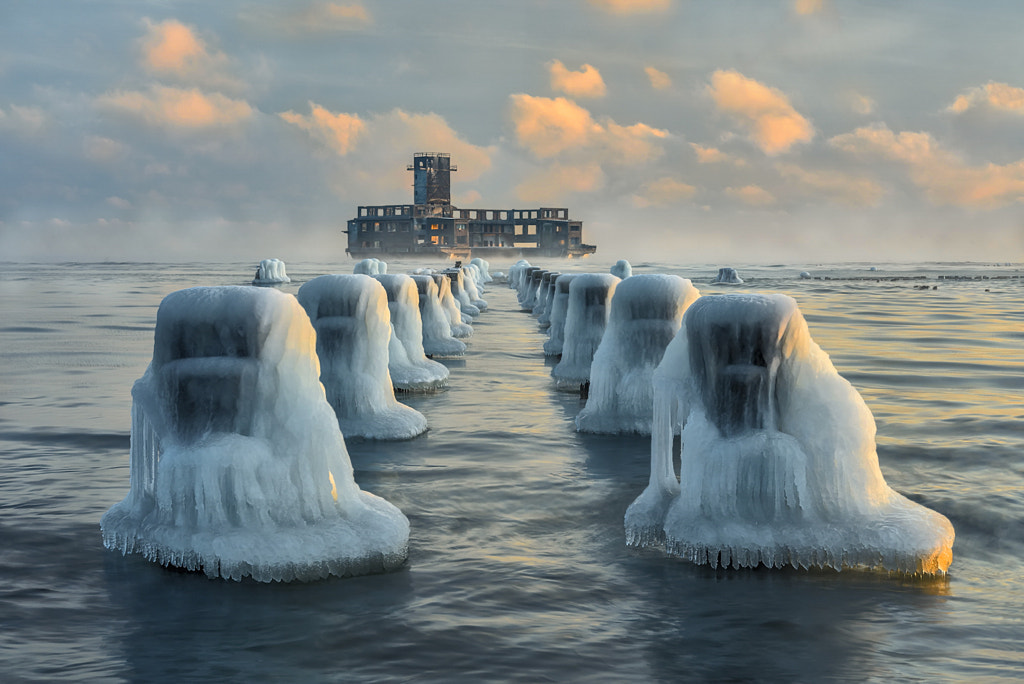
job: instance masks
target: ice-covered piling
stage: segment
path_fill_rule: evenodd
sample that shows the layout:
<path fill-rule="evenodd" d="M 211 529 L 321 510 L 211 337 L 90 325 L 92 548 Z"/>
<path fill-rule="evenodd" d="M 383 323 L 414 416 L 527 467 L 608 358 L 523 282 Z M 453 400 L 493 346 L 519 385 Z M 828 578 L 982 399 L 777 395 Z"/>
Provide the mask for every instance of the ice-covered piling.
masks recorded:
<path fill-rule="evenodd" d="M 422 328 L 422 341 L 425 354 L 431 357 L 455 357 L 462 356 L 466 350 L 466 345 L 451 335 L 451 324 L 441 304 L 437 283 L 431 275 L 413 275 L 412 278 L 416 285 L 419 296 L 419 303 Z"/>
<path fill-rule="evenodd" d="M 374 275 L 383 286 L 387 294 L 392 330 L 392 335 L 388 350 L 388 366 L 394 387 L 399 390 L 420 392 L 437 390 L 447 386 L 449 374 L 447 367 L 426 357 L 422 339 L 422 323 L 419 308 L 418 289 L 411 277 L 403 274 Z"/>
<path fill-rule="evenodd" d="M 394 569 L 406 561 L 409 524 L 404 515 L 387 501 L 359 489 L 336 418 L 321 389 L 313 328 L 295 297 L 270 289 L 246 287 L 208 287 L 178 291 L 167 296 L 158 310 L 152 363 L 133 387 L 130 493 L 106 512 L 100 523 L 105 547 L 125 553 L 138 553 L 155 562 L 233 580 L 249 577 L 262 582 L 318 579 L 329 575 L 346 576 Z"/>
<path fill-rule="evenodd" d="M 618 261 L 610 268 L 610 273 L 624 280 L 632 275 L 632 268 L 630 262 L 627 260 L 623 259 Z"/>
<path fill-rule="evenodd" d="M 744 282 L 739 276 L 735 268 L 727 267 L 722 267 L 713 281 L 714 284 L 743 284 Z"/>
<path fill-rule="evenodd" d="M 548 329 L 549 339 L 543 344 L 543 349 L 546 356 L 561 356 L 564 340 L 564 332 L 568 305 L 570 284 L 577 274 L 562 274 L 555 282 L 555 288 L 550 308 L 549 325 Z"/>
<path fill-rule="evenodd" d="M 290 278 L 287 276 L 284 262 L 275 258 L 262 260 L 256 270 L 254 279 L 252 285 L 269 285 L 282 284 L 291 282 Z"/>
<path fill-rule="evenodd" d="M 353 274 L 374 275 L 387 274 L 387 263 L 375 258 L 366 258 L 356 263 L 353 268 Z"/>
<path fill-rule="evenodd" d="M 590 373 L 593 356 L 602 338 L 608 319 L 608 308 L 620 279 L 611 274 L 576 274 L 570 284 L 561 360 L 552 370 L 558 390 L 579 391 L 582 385 L 590 380 Z"/>
<path fill-rule="evenodd" d="M 320 360 L 320 380 L 345 436 L 383 440 L 409 439 L 427 430 L 427 421 L 420 413 L 396 401 L 389 366 L 389 346 L 392 334 L 387 295 L 382 285 L 369 275 L 325 275 L 310 280 L 299 289 L 298 298 L 317 333 L 316 350 Z"/>
<path fill-rule="evenodd" d="M 489 262 L 479 257 L 471 259 L 471 264 L 479 270 L 481 278 L 481 284 L 485 285 L 493 281 L 493 279 L 490 273 L 490 267 Z"/>
<path fill-rule="evenodd" d="M 551 311 L 558 279 L 563 275 L 560 273 L 556 272 L 550 274 L 550 280 L 544 288 L 543 300 L 539 306 L 539 314 L 536 307 L 534 312 L 537 317 L 538 326 L 543 330 L 549 329 L 551 321 Z"/>
<path fill-rule="evenodd" d="M 943 574 L 951 563 L 954 529 L 944 516 L 913 502 L 888 487 L 879 469 L 873 416 L 856 390 L 836 372 L 826 354 L 813 342 L 795 301 L 785 295 L 725 295 L 699 298 L 686 312 L 681 328 L 656 371 L 650 484 L 626 512 L 625 525 L 629 545 L 661 547 L 694 563 L 728 567 L 862 567 L 909 573 Z M 682 424 L 679 476 L 673 466 L 673 431 Z"/>
<path fill-rule="evenodd" d="M 433 273 L 431 276 L 438 288 L 438 297 L 443 311 L 450 324 L 451 335 L 459 340 L 472 336 L 473 331 L 471 324 L 472 319 L 470 315 L 462 313 L 460 305 L 455 299 L 451 289 L 451 279 L 443 273 Z"/>
<path fill-rule="evenodd" d="M 452 294 L 459 306 L 462 313 L 474 317 L 478 316 L 482 310 L 473 303 L 474 300 L 466 289 L 465 282 L 465 277 L 461 268 L 453 268 L 444 270 L 443 274 L 449 278 L 451 291 Z"/>
<path fill-rule="evenodd" d="M 667 347 L 679 330 L 684 312 L 700 296 L 689 280 L 674 275 L 656 274 L 643 274 L 628 278 L 617 285 L 611 304 L 608 323 L 592 362 L 587 403 L 576 418 L 577 429 L 582 432 L 650 434 L 653 409 L 653 375 Z"/>

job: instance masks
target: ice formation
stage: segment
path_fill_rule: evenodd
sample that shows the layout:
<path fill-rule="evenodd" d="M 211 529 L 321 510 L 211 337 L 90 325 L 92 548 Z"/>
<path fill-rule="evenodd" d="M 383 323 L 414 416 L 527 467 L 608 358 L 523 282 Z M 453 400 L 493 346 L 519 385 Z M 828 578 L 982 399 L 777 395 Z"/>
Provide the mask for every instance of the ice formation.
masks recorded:
<path fill-rule="evenodd" d="M 382 285 L 369 275 L 320 275 L 306 283 L 298 291 L 298 298 L 316 332 L 316 351 L 320 361 L 320 379 L 343 434 L 347 436 L 382 440 L 409 439 L 427 430 L 427 421 L 421 413 L 396 401 L 390 373 L 388 347 L 392 335 L 387 295 Z"/>
<path fill-rule="evenodd" d="M 549 338 L 542 347 L 546 356 L 560 356 L 562 352 L 564 339 L 564 331 L 568 305 L 570 284 L 577 274 L 561 274 L 555 283 L 555 289 L 550 308 L 549 325 L 548 330 Z"/>
<path fill-rule="evenodd" d="M 542 285 L 543 295 L 538 304 L 534 309 L 534 314 L 537 318 L 538 325 L 542 330 L 550 328 L 550 316 L 557 280 L 563 275 L 558 272 L 548 274 L 546 282 Z"/>
<path fill-rule="evenodd" d="M 129 493 L 105 513 L 100 523 L 105 547 L 139 555 L 159 563 L 237 580 L 247 576 L 261 582 L 303 580 L 378 572 L 399 567 L 407 556 L 408 520 L 395 506 L 358 488 L 342 434 L 321 389 L 313 328 L 295 297 L 274 290 L 248 287 L 208 287 L 178 291 L 166 296 L 158 310 L 152 363 L 132 388 L 133 397 Z"/>
<path fill-rule="evenodd" d="M 802 271 L 801 273 L 800 271 L 799 277 L 802 279 L 809 279 L 812 277 L 810 273 L 806 271 Z"/>
<path fill-rule="evenodd" d="M 447 386 L 449 374 L 447 367 L 426 357 L 422 339 L 422 324 L 419 310 L 418 289 L 411 277 L 403 274 L 373 276 L 385 287 L 390 313 L 392 334 L 388 350 L 388 365 L 394 388 L 405 391 L 433 391 Z"/>
<path fill-rule="evenodd" d="M 744 281 L 738 276 L 737 272 L 734 268 L 726 267 L 722 267 L 713 281 L 716 284 L 743 284 Z"/>
<path fill-rule="evenodd" d="M 827 355 L 814 343 L 794 300 L 784 295 L 734 295 L 701 297 L 686 311 L 682 328 L 667 350 L 656 373 L 650 485 L 628 509 L 624 520 L 629 545 L 655 546 L 698 564 L 726 567 L 868 567 L 908 573 L 945 573 L 951 561 L 954 532 L 947 518 L 899 495 L 885 483 L 877 461 L 874 417 L 856 390 L 836 372 Z M 683 424 L 679 477 L 673 467 L 673 425 Z"/>
<path fill-rule="evenodd" d="M 292 280 L 287 276 L 284 262 L 275 258 L 262 260 L 256 270 L 254 279 L 252 285 L 267 285 L 288 283 Z"/>
<path fill-rule="evenodd" d="M 629 278 L 632 274 L 632 269 L 629 260 L 619 260 L 611 267 L 610 272 L 611 274 L 623 279 Z"/>
<path fill-rule="evenodd" d="M 472 299 L 466 289 L 465 284 L 465 278 L 461 268 L 454 268 L 443 271 L 450 281 L 451 292 L 459 306 L 462 313 L 474 317 L 480 315 L 480 309 L 474 304 Z"/>
<path fill-rule="evenodd" d="M 375 258 L 366 258 L 356 263 L 352 270 L 354 274 L 374 275 L 387 274 L 387 263 Z"/>
<path fill-rule="evenodd" d="M 413 275 L 412 278 L 416 285 L 419 297 L 419 304 L 422 327 L 422 343 L 425 354 L 431 357 L 454 357 L 461 356 L 465 353 L 466 345 L 451 335 L 451 324 L 441 305 L 437 283 L 431 275 Z"/>
<path fill-rule="evenodd" d="M 586 405 L 576 417 L 578 431 L 597 433 L 629 433 L 650 434 L 653 411 L 653 375 L 667 348 L 680 328 L 684 312 L 700 296 L 689 280 L 674 275 L 656 274 L 643 274 L 628 278 L 617 285 L 609 309 L 608 323 L 591 364 L 589 395 Z"/>
<path fill-rule="evenodd" d="M 467 314 L 463 314 L 459 304 L 455 299 L 451 289 L 451 280 L 447 275 L 440 273 L 433 273 L 431 276 L 438 288 L 438 298 L 442 309 L 450 324 L 451 335 L 455 338 L 460 339 L 466 338 L 472 335 L 473 331 L 471 324 L 472 317 Z"/>
<path fill-rule="evenodd" d="M 472 265 L 460 268 L 463 276 L 462 285 L 471 303 L 481 312 L 486 311 L 488 307 L 487 303 L 481 296 L 482 281 L 480 280 L 479 271 L 475 266 Z"/>
<path fill-rule="evenodd" d="M 579 390 L 582 385 L 589 381 L 592 360 L 603 335 L 608 319 L 608 308 L 620 279 L 612 274 L 577 274 L 570 284 L 561 360 L 552 370 L 552 375 L 555 379 L 557 388 L 563 390 Z"/>
<path fill-rule="evenodd" d="M 490 267 L 489 262 L 479 257 L 471 259 L 471 265 L 475 266 L 478 268 L 481 275 L 481 284 L 485 285 L 493 281 L 492 277 L 489 270 Z"/>
<path fill-rule="evenodd" d="M 539 268 L 534 269 L 532 268 L 528 270 L 528 281 L 526 284 L 524 295 L 520 300 L 520 304 L 522 312 L 532 313 L 537 302 L 539 291 L 545 275 L 550 273 L 548 270 Z"/>
<path fill-rule="evenodd" d="M 526 269 L 530 267 L 529 262 L 524 259 L 520 259 L 510 267 L 506 278 L 509 289 L 520 290 Z"/>

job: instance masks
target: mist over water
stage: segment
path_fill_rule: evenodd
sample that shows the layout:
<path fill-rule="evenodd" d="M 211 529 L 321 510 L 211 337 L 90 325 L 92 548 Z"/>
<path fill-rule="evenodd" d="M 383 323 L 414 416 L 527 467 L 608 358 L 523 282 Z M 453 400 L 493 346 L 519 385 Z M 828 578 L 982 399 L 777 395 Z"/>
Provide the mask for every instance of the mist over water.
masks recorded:
<path fill-rule="evenodd" d="M 449 390 L 399 398 L 427 417 L 431 429 L 419 438 L 395 443 L 347 439 L 357 484 L 399 506 L 411 522 L 409 563 L 393 574 L 288 585 L 227 582 L 172 570 L 103 549 L 99 517 L 127 493 L 131 387 L 152 358 L 156 308 L 167 293 L 195 285 L 240 285 L 252 281 L 253 263 L 230 264 L 6 264 L 0 273 L 0 667 L 4 681 L 96 680 L 131 681 L 486 681 L 871 680 L 1014 681 L 1024 677 L 1024 588 L 1024 353 L 1024 268 L 974 264 L 811 265 L 736 266 L 743 285 L 712 285 L 720 265 L 633 263 L 633 273 L 672 273 L 690 279 L 705 297 L 722 292 L 780 292 L 795 297 L 816 341 L 864 398 L 875 416 L 880 466 L 890 487 L 951 519 L 957 534 L 949 577 L 921 580 L 851 572 L 717 571 L 624 546 L 623 513 L 649 481 L 649 439 L 576 433 L 579 397 L 555 391 L 536 320 L 520 312 L 514 292 L 495 282 L 482 294 L 490 309 L 475 319 L 464 358 L 442 361 L 450 370 Z M 318 274 L 351 272 L 352 262 L 310 264 L 288 261 L 289 294 Z M 616 259 L 534 264 L 567 272 L 606 272 Z M 389 261 L 389 273 L 404 273 L 430 263 Z"/>

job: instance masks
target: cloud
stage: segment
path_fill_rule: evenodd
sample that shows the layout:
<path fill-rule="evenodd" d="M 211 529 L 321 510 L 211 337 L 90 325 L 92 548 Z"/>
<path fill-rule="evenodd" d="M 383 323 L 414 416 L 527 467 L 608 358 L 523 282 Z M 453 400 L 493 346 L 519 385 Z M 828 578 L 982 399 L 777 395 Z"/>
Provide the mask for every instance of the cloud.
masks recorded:
<path fill-rule="evenodd" d="M 846 95 L 847 102 L 851 110 L 856 113 L 862 115 L 868 115 L 874 113 L 877 103 L 870 97 L 850 90 Z"/>
<path fill-rule="evenodd" d="M 593 162 L 605 161 L 628 164 L 638 164 L 653 160 L 663 154 L 663 149 L 656 142 L 668 137 L 668 132 L 640 123 L 623 127 L 609 118 L 600 123 L 596 122 L 588 110 L 565 98 L 547 98 L 515 93 L 510 98 L 511 116 L 517 141 L 540 159 L 553 157 L 564 153 L 583 153 Z"/>
<path fill-rule="evenodd" d="M 788 180 L 799 190 L 808 194 L 853 207 L 876 206 L 885 193 L 884 188 L 871 179 L 836 171 L 809 171 L 793 164 L 777 164 L 776 169 L 782 177 Z"/>
<path fill-rule="evenodd" d="M 815 132 L 809 121 L 794 109 L 785 95 L 777 89 L 768 87 L 733 70 L 717 70 L 712 74 L 711 83 L 707 89 L 718 110 L 728 114 L 746 128 L 751 139 L 769 156 L 788 151 L 794 144 L 811 140 Z"/>
<path fill-rule="evenodd" d="M 365 122 L 356 114 L 339 113 L 335 114 L 310 100 L 311 113 L 307 116 L 291 111 L 278 114 L 283 120 L 307 132 L 312 139 L 328 147 L 341 156 L 346 155 L 366 128 Z"/>
<path fill-rule="evenodd" d="M 831 145 L 845 152 L 864 157 L 874 157 L 903 163 L 907 166 L 910 179 L 917 187 L 921 188 L 934 205 L 951 205 L 982 209 L 993 209 L 1013 203 L 1024 202 L 1024 160 L 1005 165 L 987 164 L 983 166 L 970 166 L 956 155 L 942 148 L 930 134 L 922 132 L 905 132 L 895 133 L 880 123 L 834 137 L 829 141 Z"/>
<path fill-rule="evenodd" d="M 959 114 L 976 107 L 986 107 L 998 111 L 1007 112 L 1024 116 L 1024 89 L 1011 86 L 1005 83 L 997 83 L 991 82 L 983 86 L 974 88 L 958 96 L 946 110 Z"/>
<path fill-rule="evenodd" d="M 756 185 L 748 185 L 739 188 L 729 187 L 724 190 L 725 194 L 746 204 L 752 206 L 768 206 L 776 203 L 776 197 L 766 190 Z"/>
<path fill-rule="evenodd" d="M 632 200 L 634 206 L 641 208 L 652 206 L 668 206 L 682 201 L 691 199 L 698 191 L 695 187 L 671 177 L 663 177 L 643 185 L 639 193 L 633 195 Z"/>
<path fill-rule="evenodd" d="M 600 98 L 606 95 L 606 86 L 598 70 L 590 64 L 583 64 L 580 71 L 572 71 L 565 67 L 563 63 L 556 59 L 549 63 L 550 78 L 551 88 L 558 92 L 562 92 L 573 97 L 582 98 Z"/>
<path fill-rule="evenodd" d="M 589 0 L 591 6 L 603 11 L 616 15 L 649 14 L 666 13 L 672 6 L 672 0 Z"/>
<path fill-rule="evenodd" d="M 517 140 L 539 158 L 552 157 L 564 151 L 589 145 L 595 137 L 601 135 L 604 130 L 593 119 L 589 111 L 572 101 L 562 97 L 556 98 L 537 97 L 524 94 L 515 94 L 510 97 L 511 103 L 511 115 Z"/>
<path fill-rule="evenodd" d="M 99 163 L 108 163 L 123 158 L 128 154 L 130 148 L 126 145 L 112 139 L 100 136 L 87 136 L 83 142 L 83 151 L 86 157 L 92 161 Z"/>
<path fill-rule="evenodd" d="M 181 83 L 195 84 L 213 88 L 224 88 L 235 90 L 241 87 L 238 82 L 227 75 L 229 60 L 224 53 L 210 50 L 192 28 L 174 19 L 170 19 L 157 23 L 146 19 L 146 35 L 141 39 L 142 65 L 148 71 L 161 77 L 174 79 Z"/>
<path fill-rule="evenodd" d="M 36 107 L 24 107 L 16 105 L 9 105 L 9 113 L 0 108 L 0 131 L 7 130 L 19 135 L 34 136 L 44 132 L 49 122 L 49 117 L 43 109 Z"/>
<path fill-rule="evenodd" d="M 370 13 L 362 4 L 356 3 L 347 4 L 335 3 L 317 3 L 292 13 L 285 19 L 284 27 L 291 32 L 321 33 L 345 31 L 356 31 L 365 29 L 373 24 L 373 19 Z"/>
<path fill-rule="evenodd" d="M 123 198 L 115 196 L 110 197 L 106 198 L 105 202 L 110 206 L 114 207 L 118 209 L 127 209 L 131 207 L 131 203 L 127 200 Z"/>
<path fill-rule="evenodd" d="M 795 13 L 802 16 L 812 15 L 821 12 L 824 8 L 824 0 L 793 0 L 792 6 Z"/>
<path fill-rule="evenodd" d="M 136 91 L 118 91 L 100 96 L 96 103 L 102 108 L 132 116 L 152 125 L 186 129 L 195 129 L 230 126 L 249 118 L 254 110 L 245 100 L 233 99 L 219 93 L 204 93 L 197 88 L 184 89 L 157 85 L 150 88 L 148 92 Z"/>
<path fill-rule="evenodd" d="M 652 88 L 659 90 L 666 90 L 670 88 L 672 84 L 671 77 L 666 73 L 652 66 L 645 67 L 645 72 L 649 79 Z"/>
<path fill-rule="evenodd" d="M 727 162 L 728 161 L 733 161 L 733 157 L 716 148 L 712 147 L 703 146 L 696 143 L 690 143 L 691 148 L 693 149 L 697 157 L 698 162 L 702 164 Z"/>
<path fill-rule="evenodd" d="M 534 202 L 542 204 L 556 204 L 561 202 L 568 193 L 593 192 L 602 188 L 607 180 L 599 164 L 565 165 L 555 164 L 539 172 L 533 174 L 525 181 L 516 186 L 516 192 L 519 199 L 524 202 Z"/>

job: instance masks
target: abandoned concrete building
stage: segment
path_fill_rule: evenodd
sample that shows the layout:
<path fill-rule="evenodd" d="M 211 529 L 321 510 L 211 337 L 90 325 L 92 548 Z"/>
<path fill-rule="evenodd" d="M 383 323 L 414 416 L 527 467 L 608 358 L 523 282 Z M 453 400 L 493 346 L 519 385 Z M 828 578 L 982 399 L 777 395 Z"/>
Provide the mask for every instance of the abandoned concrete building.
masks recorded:
<path fill-rule="evenodd" d="M 407 170 L 414 171 L 413 204 L 359 206 L 357 216 L 347 222 L 348 253 L 355 258 L 387 254 L 451 255 L 461 257 L 515 256 L 580 257 L 596 252 L 596 246 L 583 243 L 582 222 L 570 219 L 568 208 L 504 209 L 462 209 L 451 205 L 450 174 L 458 170 L 447 153 L 416 153 Z"/>

